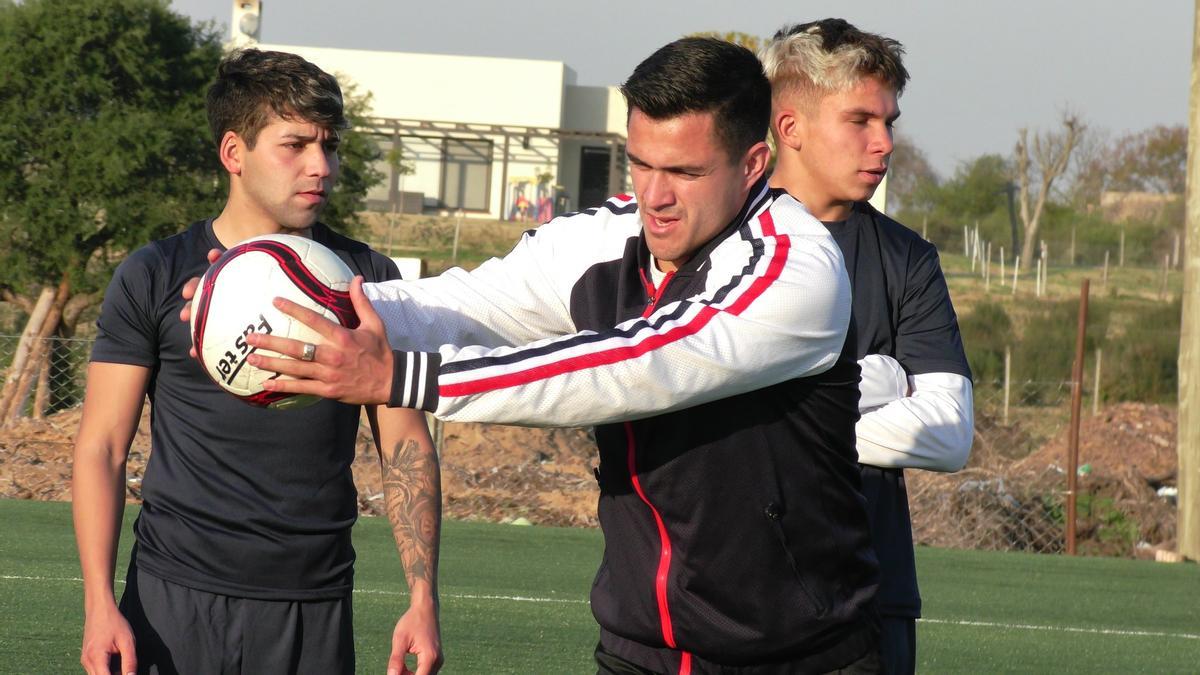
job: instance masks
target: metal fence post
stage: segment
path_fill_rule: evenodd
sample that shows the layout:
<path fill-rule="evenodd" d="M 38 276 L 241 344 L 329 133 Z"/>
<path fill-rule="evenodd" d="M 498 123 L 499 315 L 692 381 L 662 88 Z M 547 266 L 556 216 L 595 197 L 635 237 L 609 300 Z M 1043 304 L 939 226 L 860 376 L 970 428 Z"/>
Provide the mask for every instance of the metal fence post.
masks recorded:
<path fill-rule="evenodd" d="M 1075 359 L 1072 372 L 1071 418 L 1069 431 L 1067 468 L 1068 476 L 1066 539 L 1067 555 L 1076 555 L 1076 532 L 1077 474 L 1079 434 L 1082 384 L 1088 305 L 1089 280 L 1085 278 L 1081 283 L 1080 300 L 1076 341 Z"/>

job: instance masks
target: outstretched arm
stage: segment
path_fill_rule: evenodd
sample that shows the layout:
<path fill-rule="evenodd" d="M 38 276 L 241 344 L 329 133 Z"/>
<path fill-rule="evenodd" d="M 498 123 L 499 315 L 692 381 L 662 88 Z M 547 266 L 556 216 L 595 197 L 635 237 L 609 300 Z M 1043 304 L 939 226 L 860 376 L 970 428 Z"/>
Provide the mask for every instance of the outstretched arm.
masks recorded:
<path fill-rule="evenodd" d="M 117 608 L 112 585 L 125 497 L 126 463 L 129 447 L 137 428 L 150 375 L 149 368 L 122 364 L 94 362 L 89 365 L 82 418 L 76 440 L 72 481 L 72 506 L 84 588 L 84 634 L 81 653 L 81 663 L 89 675 L 109 674 L 110 657 L 120 655 L 121 673 L 137 672 L 133 634 L 128 623 Z"/>
<path fill-rule="evenodd" d="M 368 407 L 368 412 L 380 457 L 386 507 L 410 592 L 409 608 L 395 625 L 387 673 L 393 675 L 410 672 L 404 664 L 405 655 L 411 653 L 417 656 L 417 675 L 427 675 L 438 672 L 443 660 L 440 638 L 437 574 L 440 537 L 441 505 L 440 471 L 436 450 L 430 437 L 423 413 L 413 410 Z"/>
<path fill-rule="evenodd" d="M 363 325 L 349 332 L 283 300 L 277 306 L 318 330 L 326 342 L 318 347 L 313 364 L 253 354 L 251 364 L 301 379 L 269 381 L 269 389 L 336 398 L 350 402 L 388 403 L 428 410 L 443 418 L 541 426 L 584 425 L 637 418 L 692 406 L 824 371 L 837 360 L 849 321 L 849 284 L 840 252 L 822 225 L 796 205 L 791 213 L 762 212 L 737 235 L 725 239 L 707 259 L 706 286 L 690 298 L 655 307 L 652 312 L 607 329 L 554 335 L 517 346 L 440 342 L 446 337 L 418 317 L 429 316 L 404 284 L 373 285 L 388 313 L 387 331 L 373 310 L 361 304 L 362 294 L 356 283 L 350 290 Z M 256 346 L 295 358 L 303 354 L 303 344 L 273 336 L 253 335 L 248 339 Z M 474 281 L 478 297 L 502 304 L 507 289 L 494 290 Z M 390 336 L 393 347 L 410 343 L 413 348 L 383 355 L 379 345 Z M 539 257 L 552 266 L 558 252 L 553 245 Z M 558 247 L 575 243 L 568 236 L 559 238 Z M 455 315 L 472 312 L 465 304 L 454 311 Z M 430 342 L 441 343 L 435 351 L 426 351 Z M 413 339 L 400 338 L 390 332 L 408 333 Z M 549 302 L 547 313 L 558 312 Z"/>

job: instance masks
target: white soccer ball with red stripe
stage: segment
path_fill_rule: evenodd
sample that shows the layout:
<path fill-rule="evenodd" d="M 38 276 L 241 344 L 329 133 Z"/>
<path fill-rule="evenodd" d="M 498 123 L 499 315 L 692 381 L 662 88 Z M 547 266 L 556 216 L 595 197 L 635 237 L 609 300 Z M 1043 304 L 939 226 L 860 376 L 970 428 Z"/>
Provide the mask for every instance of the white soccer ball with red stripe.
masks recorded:
<path fill-rule="evenodd" d="M 354 274 L 335 253 L 315 241 L 295 235 L 273 234 L 247 240 L 227 250 L 209 269 L 201 280 L 192 304 L 191 327 L 193 345 L 203 368 L 216 384 L 242 400 L 255 405 L 280 409 L 301 407 L 315 402 L 318 398 L 265 391 L 262 385 L 267 379 L 287 377 L 251 366 L 245 359 L 253 352 L 278 357 L 276 352 L 255 349 L 246 342 L 246 336 L 254 332 L 266 333 L 320 345 L 321 335 L 277 309 L 271 304 L 274 297 L 283 297 L 350 328 L 359 325 L 347 291 Z"/>

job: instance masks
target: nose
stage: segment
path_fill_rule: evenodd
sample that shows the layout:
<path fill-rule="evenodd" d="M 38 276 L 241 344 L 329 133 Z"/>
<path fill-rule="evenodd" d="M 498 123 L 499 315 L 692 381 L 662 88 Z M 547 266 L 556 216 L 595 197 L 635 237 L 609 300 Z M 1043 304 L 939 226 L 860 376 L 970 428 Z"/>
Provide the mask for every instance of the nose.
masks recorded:
<path fill-rule="evenodd" d="M 322 178 L 330 176 L 334 170 L 336 159 L 320 143 L 311 143 L 307 149 L 305 166 L 307 175 Z"/>
<path fill-rule="evenodd" d="M 646 172 L 644 179 L 642 193 L 639 198 L 646 207 L 652 209 L 660 209 L 671 206 L 675 200 L 674 194 L 669 177 L 665 172 L 653 170 Z"/>
<path fill-rule="evenodd" d="M 880 126 L 872 140 L 873 149 L 876 153 L 884 155 L 889 155 L 894 151 L 893 129 L 885 124 Z"/>

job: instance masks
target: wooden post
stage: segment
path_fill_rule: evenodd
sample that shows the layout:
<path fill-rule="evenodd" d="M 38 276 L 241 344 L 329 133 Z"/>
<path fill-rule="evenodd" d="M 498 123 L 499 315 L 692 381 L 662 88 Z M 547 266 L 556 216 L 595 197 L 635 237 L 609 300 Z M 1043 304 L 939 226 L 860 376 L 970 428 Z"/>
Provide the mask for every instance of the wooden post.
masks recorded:
<path fill-rule="evenodd" d="M 964 257 L 968 257 L 970 254 L 970 240 L 968 226 L 964 225 L 963 227 L 964 239 Z"/>
<path fill-rule="evenodd" d="M 20 339 L 12 362 L 9 368 L 3 388 L 0 392 L 0 415 L 9 408 L 11 402 L 16 395 L 21 377 L 26 370 L 28 361 L 33 351 L 38 336 L 52 308 L 56 294 L 53 287 L 48 286 L 43 288 L 36 303 Z"/>
<path fill-rule="evenodd" d="M 1076 226 L 1073 225 L 1071 231 L 1071 237 L 1069 251 L 1069 266 L 1075 266 L 1076 258 Z"/>
<path fill-rule="evenodd" d="M 1014 257 L 1012 289 L 1012 295 L 1016 296 L 1019 275 L 1020 259 L 1020 255 L 1015 253 Z"/>
<path fill-rule="evenodd" d="M 1005 255 L 1004 257 L 1005 250 L 1003 246 L 1000 246 L 998 259 L 999 257 L 1000 271 L 999 273 L 1000 285 L 1006 285 L 1005 260 Z"/>
<path fill-rule="evenodd" d="M 1004 370 L 1003 393 L 1003 423 L 1007 426 L 1009 422 L 1010 393 L 1011 373 L 1011 346 L 1006 344 L 1004 356 Z"/>
<path fill-rule="evenodd" d="M 1041 285 L 1043 261 L 1040 257 L 1037 262 L 1035 277 L 1035 297 L 1041 297 L 1042 293 L 1042 289 Z"/>
<path fill-rule="evenodd" d="M 1159 294 L 1159 300 L 1165 300 L 1169 297 L 1167 292 L 1168 282 L 1168 274 L 1170 258 L 1169 255 L 1164 255 Z"/>
<path fill-rule="evenodd" d="M 1171 257 L 1171 268 L 1178 268 L 1179 264 L 1180 248 L 1180 235 L 1177 231 L 1174 235 L 1173 247 Z"/>
<path fill-rule="evenodd" d="M 54 346 L 52 342 L 50 347 L 43 355 L 43 362 L 40 368 L 35 388 L 35 392 L 31 417 L 39 420 L 44 419 L 50 403 L 50 388 L 51 384 L 49 375 L 55 352 Z"/>
<path fill-rule="evenodd" d="M 922 239 L 928 241 L 927 233 L 928 215 L 924 215 L 922 221 Z"/>
<path fill-rule="evenodd" d="M 1067 467 L 1068 479 L 1067 502 L 1066 547 L 1068 555 L 1076 555 L 1076 519 L 1078 451 L 1082 384 L 1088 304 L 1089 280 L 1085 278 L 1081 285 L 1075 356 L 1072 374 L 1071 418 L 1069 431 Z"/>
<path fill-rule="evenodd" d="M 1104 255 L 1104 259 L 1102 279 L 1102 287 L 1106 288 L 1108 276 L 1109 266 L 1109 258 L 1110 254 L 1108 250 L 1106 250 Z"/>
<path fill-rule="evenodd" d="M 20 415 L 37 369 L 32 366 L 40 366 L 49 344 L 49 339 L 57 328 L 65 305 L 69 297 L 70 287 L 68 278 L 65 274 L 54 293 L 54 299 L 47 314 L 38 329 L 30 350 L 26 364 L 11 392 L 12 398 L 4 400 L 4 407 L 0 409 L 0 425 L 7 426 L 12 419 Z M 6 390 L 5 395 L 11 393 Z"/>
<path fill-rule="evenodd" d="M 452 267 L 457 267 L 457 260 L 460 237 L 461 227 L 464 214 L 464 211 L 461 207 L 455 211 L 456 218 L 452 251 Z"/>
<path fill-rule="evenodd" d="M 1043 296 L 1049 296 L 1048 287 L 1048 272 L 1049 264 L 1048 255 L 1043 255 L 1043 263 L 1041 268 L 1042 280 L 1041 287 Z"/>
<path fill-rule="evenodd" d="M 1119 242 L 1118 267 L 1122 268 L 1124 267 L 1125 253 L 1125 229 L 1123 225 L 1120 231 Z"/>
<path fill-rule="evenodd" d="M 1184 273 L 1179 368 L 1178 418 L 1178 502 L 1177 537 L 1179 554 L 1194 560 L 1200 560 L 1200 407 L 1200 303 L 1200 189 L 1200 0 L 1196 0 L 1195 9 L 1188 133 L 1186 196 L 1184 251 Z"/>
<path fill-rule="evenodd" d="M 1100 407 L 1101 393 L 1101 375 L 1102 349 L 1097 347 L 1095 351 L 1095 369 L 1093 395 L 1093 415 L 1097 415 Z"/>
<path fill-rule="evenodd" d="M 508 205 L 507 201 L 508 197 L 508 172 L 509 164 L 510 138 L 509 133 L 504 134 L 501 186 L 501 190 L 499 220 L 504 221 L 508 221 L 507 209 Z"/>
<path fill-rule="evenodd" d="M 985 292 L 990 291 L 990 270 L 991 248 L 991 244 L 989 241 L 986 247 L 986 254 L 984 260 L 984 266 L 983 273 L 985 289 Z"/>

